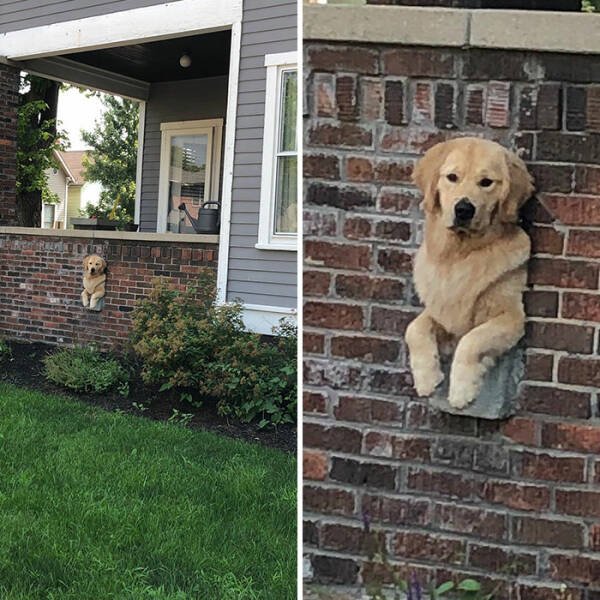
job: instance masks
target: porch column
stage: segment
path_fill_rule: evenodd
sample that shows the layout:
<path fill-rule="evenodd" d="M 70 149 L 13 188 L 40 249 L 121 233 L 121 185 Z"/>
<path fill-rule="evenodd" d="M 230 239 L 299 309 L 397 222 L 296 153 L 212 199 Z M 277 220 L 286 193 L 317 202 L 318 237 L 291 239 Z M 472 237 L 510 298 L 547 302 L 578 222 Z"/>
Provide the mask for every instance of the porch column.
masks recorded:
<path fill-rule="evenodd" d="M 19 83 L 19 69 L 0 63 L 0 225 L 9 226 L 17 225 L 16 196 L 16 158 L 17 114 Z"/>

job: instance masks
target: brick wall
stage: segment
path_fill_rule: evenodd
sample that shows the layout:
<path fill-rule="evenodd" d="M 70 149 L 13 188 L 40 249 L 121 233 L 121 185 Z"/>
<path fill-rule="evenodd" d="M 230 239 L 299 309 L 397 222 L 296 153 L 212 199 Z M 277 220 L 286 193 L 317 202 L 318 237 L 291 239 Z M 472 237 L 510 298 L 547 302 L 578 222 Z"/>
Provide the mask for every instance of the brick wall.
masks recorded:
<path fill-rule="evenodd" d="M 366 514 L 401 572 L 414 568 L 426 579 L 439 581 L 461 573 L 500 585 L 496 600 L 591 600 L 600 598 L 600 361 L 599 350 L 600 300 L 600 64 L 598 57 L 516 52 L 305 43 L 306 52 L 304 347 L 305 354 L 304 497 L 306 546 L 313 583 L 358 587 L 382 572 L 368 560 L 362 520 Z M 437 413 L 414 395 L 402 335 L 419 308 L 411 278 L 412 259 L 421 238 L 420 196 L 409 180 L 415 160 L 433 143 L 464 133 L 486 136 L 522 152 L 537 180 L 538 200 L 527 208 L 534 251 L 529 270 L 526 379 L 521 385 L 519 414 L 503 423 Z"/>
<path fill-rule="evenodd" d="M 123 349 L 127 343 L 131 314 L 136 302 L 147 294 L 155 278 L 164 277 L 171 285 L 183 287 L 194 279 L 202 268 L 217 269 L 217 245 L 129 240 L 101 239 L 0 233 L 0 336 L 8 338 L 68 345 L 94 343 L 105 349 Z M 108 272 L 104 310 L 97 312 L 82 309 L 80 296 L 82 289 L 82 262 L 84 255 L 98 253 L 108 261 Z"/>
<path fill-rule="evenodd" d="M 18 100 L 19 73 L 17 69 L 0 63 L 0 225 L 13 225 L 17 224 L 15 187 L 16 179 L 16 165 L 15 161 L 16 151 L 17 110 Z"/>

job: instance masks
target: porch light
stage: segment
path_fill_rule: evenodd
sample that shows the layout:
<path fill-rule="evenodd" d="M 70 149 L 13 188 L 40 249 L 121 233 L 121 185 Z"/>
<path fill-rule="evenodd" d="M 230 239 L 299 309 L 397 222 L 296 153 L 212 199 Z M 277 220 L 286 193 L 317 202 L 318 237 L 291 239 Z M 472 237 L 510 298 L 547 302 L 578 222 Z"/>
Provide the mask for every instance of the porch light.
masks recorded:
<path fill-rule="evenodd" d="M 185 53 L 183 54 L 182 54 L 179 60 L 180 67 L 187 68 L 192 65 L 192 60 L 190 56 L 186 53 Z"/>

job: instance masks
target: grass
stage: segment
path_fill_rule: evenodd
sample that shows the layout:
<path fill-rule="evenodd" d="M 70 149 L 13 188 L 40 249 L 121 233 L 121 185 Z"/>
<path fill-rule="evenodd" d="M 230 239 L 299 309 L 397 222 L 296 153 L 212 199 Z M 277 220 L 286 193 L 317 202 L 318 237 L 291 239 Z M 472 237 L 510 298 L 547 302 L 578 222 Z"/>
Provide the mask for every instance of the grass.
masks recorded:
<path fill-rule="evenodd" d="M 0 384 L 0 599 L 5 600 L 177 600 L 290 599 L 296 597 L 296 482 L 294 458 L 282 452 L 204 432 L 103 411 L 74 401 Z"/>

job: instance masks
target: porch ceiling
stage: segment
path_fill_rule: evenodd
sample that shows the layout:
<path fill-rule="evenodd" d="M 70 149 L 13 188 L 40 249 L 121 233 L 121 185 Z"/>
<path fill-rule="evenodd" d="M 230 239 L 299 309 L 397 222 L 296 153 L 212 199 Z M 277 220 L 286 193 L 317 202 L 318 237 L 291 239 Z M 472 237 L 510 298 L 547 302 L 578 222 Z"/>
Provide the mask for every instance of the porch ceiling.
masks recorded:
<path fill-rule="evenodd" d="M 150 83 L 165 81 L 183 80 L 224 75 L 228 74 L 231 36 L 230 29 L 206 34 L 176 38 L 144 43 L 69 54 L 67 59 L 87 65 Z M 184 68 L 179 65 L 179 59 L 184 52 L 191 56 L 192 62 L 188 68 Z"/>

